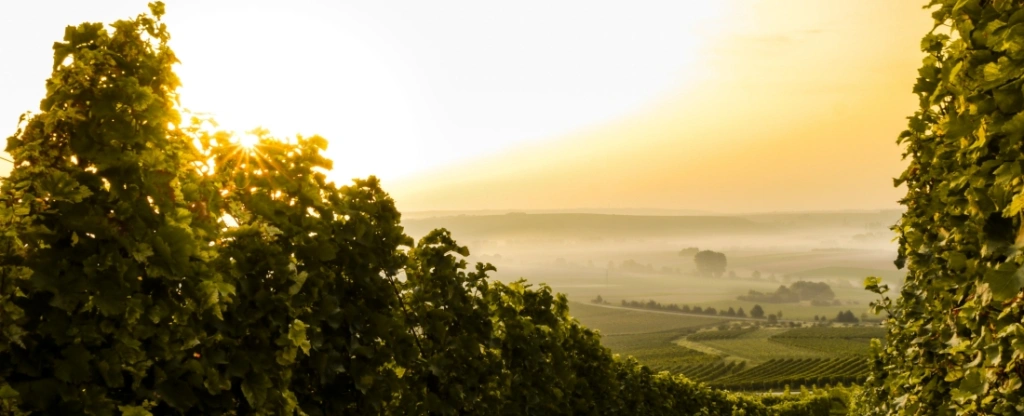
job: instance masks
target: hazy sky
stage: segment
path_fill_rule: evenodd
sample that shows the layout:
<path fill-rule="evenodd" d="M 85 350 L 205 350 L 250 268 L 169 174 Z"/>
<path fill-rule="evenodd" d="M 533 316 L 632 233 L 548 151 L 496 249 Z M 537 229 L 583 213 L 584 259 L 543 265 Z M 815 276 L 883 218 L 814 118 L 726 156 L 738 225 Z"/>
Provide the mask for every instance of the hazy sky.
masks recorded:
<path fill-rule="evenodd" d="M 184 107 L 214 114 L 224 127 L 244 130 L 260 125 L 279 135 L 320 134 L 328 138 L 338 180 L 373 174 L 381 176 L 402 210 L 537 208 L 677 208 L 732 211 L 892 208 L 902 193 L 891 185 L 903 166 L 895 139 L 917 102 L 910 92 L 920 60 L 919 40 L 932 23 L 918 0 L 523 1 L 509 2 L 451 1 L 169 1 L 166 18 L 179 59 Z M 64 25 L 89 21 L 111 21 L 145 11 L 145 1 L 41 1 L 0 2 L 0 109 L 0 133 L 13 133 L 19 113 L 37 108 L 52 63 L 51 44 L 62 36 Z"/>

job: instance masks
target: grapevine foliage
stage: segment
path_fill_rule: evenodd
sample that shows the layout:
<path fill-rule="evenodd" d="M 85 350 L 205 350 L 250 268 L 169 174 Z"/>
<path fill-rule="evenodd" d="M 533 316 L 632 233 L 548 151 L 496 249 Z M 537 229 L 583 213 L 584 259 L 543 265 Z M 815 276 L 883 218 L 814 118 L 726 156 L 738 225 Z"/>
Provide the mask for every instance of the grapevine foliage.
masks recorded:
<path fill-rule="evenodd" d="M 899 136 L 898 143 L 905 145 L 908 166 L 895 183 L 907 185 L 907 195 L 900 201 L 907 209 L 896 227 L 899 243 L 898 267 L 907 266 L 908 274 L 897 300 L 884 298 L 875 304 L 876 311 L 887 311 L 887 343 L 878 343 L 873 372 L 862 401 L 865 413 L 921 415 L 964 414 L 1021 414 L 1024 410 L 1021 386 L 1024 374 L 1024 298 L 1021 294 L 1021 280 L 1024 276 L 1024 182 L 1021 151 L 1024 134 L 1024 9 L 1018 0 L 933 0 L 927 7 L 932 9 L 936 28 L 921 40 L 925 56 L 914 91 L 920 99 L 920 109 L 910 118 L 908 129 Z M 887 290 L 876 278 L 868 278 L 867 288 L 881 294 Z"/>
<path fill-rule="evenodd" d="M 463 258 L 469 251 L 441 229 L 415 243 L 404 233 L 396 206 L 374 177 L 339 187 L 325 179 L 332 162 L 321 156 L 327 140 L 316 136 L 279 140 L 261 132 L 258 145 L 247 149 L 198 118 L 184 121 L 176 108 L 178 80 L 171 69 L 175 62 L 160 2 L 151 4 L 151 13 L 109 25 L 89 23 L 67 28 L 63 42 L 54 44 L 54 68 L 38 113 L 24 120 L 6 145 L 16 165 L 0 189 L 0 414 L 164 415 L 523 414 L 714 414 L 808 414 L 828 407 L 828 397 L 817 395 L 804 400 L 744 398 L 612 356 L 595 334 L 570 317 L 566 298 L 543 286 L 489 281 L 487 263 L 470 268 Z"/>

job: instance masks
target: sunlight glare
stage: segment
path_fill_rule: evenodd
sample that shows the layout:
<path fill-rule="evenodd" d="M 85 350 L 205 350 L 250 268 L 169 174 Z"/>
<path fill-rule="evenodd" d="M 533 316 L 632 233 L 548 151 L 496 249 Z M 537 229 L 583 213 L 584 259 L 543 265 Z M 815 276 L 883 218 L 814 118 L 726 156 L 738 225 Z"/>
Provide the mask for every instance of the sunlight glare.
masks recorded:
<path fill-rule="evenodd" d="M 233 136 L 233 142 L 238 145 L 245 149 L 250 151 L 254 149 L 260 140 L 258 136 L 248 132 L 246 133 L 240 134 Z"/>

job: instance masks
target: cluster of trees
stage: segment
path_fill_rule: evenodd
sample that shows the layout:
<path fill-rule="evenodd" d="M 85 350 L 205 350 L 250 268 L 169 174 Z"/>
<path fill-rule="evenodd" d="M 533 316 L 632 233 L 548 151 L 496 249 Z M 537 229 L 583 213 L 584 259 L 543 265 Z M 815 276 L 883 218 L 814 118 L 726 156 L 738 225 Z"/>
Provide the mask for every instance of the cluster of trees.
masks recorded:
<path fill-rule="evenodd" d="M 736 317 L 747 317 L 746 313 L 742 307 L 735 309 L 732 307 L 725 309 L 719 310 L 713 307 L 708 307 L 704 308 L 700 306 L 679 305 L 674 303 L 668 304 L 662 304 L 653 300 L 643 301 L 631 300 L 633 301 L 621 300 L 621 306 L 626 307 L 647 309 L 681 313 L 687 313 Z M 757 310 L 761 306 L 755 306 Z"/>
<path fill-rule="evenodd" d="M 681 305 L 673 303 L 665 304 L 651 300 L 646 301 L 628 300 L 621 300 L 620 304 L 624 307 L 655 310 L 670 312 L 700 314 L 718 316 L 737 317 L 746 318 L 749 314 L 742 307 L 736 308 L 731 307 L 719 310 L 713 307 L 708 307 Z M 772 325 L 784 317 L 781 310 L 774 313 L 767 314 L 761 305 L 754 305 L 749 312 L 750 318 L 765 319 Z M 859 323 L 860 319 L 856 317 L 852 311 L 848 310 L 839 312 L 832 322 L 845 323 Z M 593 303 L 606 304 L 609 303 L 599 295 L 590 301 Z M 816 322 L 829 322 L 828 317 L 815 315 L 813 319 Z"/>
<path fill-rule="evenodd" d="M 630 359 L 615 359 L 595 334 L 570 318 L 566 298 L 543 286 L 489 281 L 490 264 L 466 265 L 468 251 L 443 230 L 433 231 L 416 243 L 403 232 L 394 203 L 373 177 L 340 188 L 326 181 L 325 139 L 317 137 L 276 140 L 263 134 L 254 149 L 241 148 L 228 133 L 207 131 L 198 120 L 183 124 L 175 108 L 177 80 L 161 3 L 153 3 L 150 14 L 114 23 L 110 32 L 100 23 L 67 28 L 64 42 L 55 45 L 54 69 L 40 113 L 27 119 L 7 144 L 16 166 L 0 189 L 0 413 L 6 414 L 162 415 L 171 414 L 623 414 L 778 414 L 776 403 L 711 389 L 677 375 L 658 374 Z M 786 410 L 807 404 L 787 400 Z"/>
<path fill-rule="evenodd" d="M 831 322 L 846 323 L 859 323 L 861 320 L 855 316 L 853 312 L 849 310 L 838 312 L 836 317 Z M 816 322 L 829 322 L 829 319 L 825 316 L 821 316 L 816 315 L 812 318 Z"/>
<path fill-rule="evenodd" d="M 833 319 L 834 322 L 845 323 L 859 323 L 860 321 L 854 314 L 852 311 L 848 310 L 846 312 L 842 311 L 838 312 L 836 318 Z"/>
<path fill-rule="evenodd" d="M 737 299 L 745 301 L 773 303 L 794 303 L 802 301 L 809 301 L 813 304 L 820 306 L 826 305 L 830 305 L 836 302 L 834 293 L 828 283 L 818 282 L 799 281 L 791 284 L 789 287 L 782 285 L 774 292 L 768 294 L 757 291 L 751 289 L 747 295 L 740 295 Z"/>
<path fill-rule="evenodd" d="M 748 316 L 742 307 L 736 308 L 731 307 L 719 310 L 713 307 L 707 307 L 672 304 L 662 304 L 653 300 L 643 301 L 629 300 L 621 300 L 621 306 L 625 307 L 647 309 L 681 313 L 687 313 L 698 314 L 744 318 Z M 749 318 L 765 319 L 770 323 L 776 323 L 781 319 L 783 315 L 782 311 L 767 315 L 761 305 L 754 305 L 751 309 L 749 313 Z M 603 298 L 599 297 L 591 302 L 595 302 L 599 299 L 604 302 Z"/>
<path fill-rule="evenodd" d="M 694 256 L 694 262 L 699 274 L 703 276 L 716 277 L 720 277 L 725 273 L 727 266 L 727 260 L 725 254 L 709 250 L 698 251 Z"/>

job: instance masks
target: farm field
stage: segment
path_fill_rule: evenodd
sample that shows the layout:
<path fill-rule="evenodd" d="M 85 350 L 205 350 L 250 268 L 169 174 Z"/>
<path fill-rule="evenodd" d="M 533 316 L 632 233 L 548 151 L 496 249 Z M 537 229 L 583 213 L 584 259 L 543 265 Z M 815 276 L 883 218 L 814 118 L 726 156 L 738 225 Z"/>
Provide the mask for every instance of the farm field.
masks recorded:
<path fill-rule="evenodd" d="M 819 386 L 856 383 L 862 381 L 868 370 L 866 357 L 871 339 L 885 337 L 883 328 L 865 326 L 766 327 L 747 321 L 735 321 L 730 325 L 728 319 L 669 314 L 652 311 L 602 307 L 595 305 L 572 303 L 570 312 L 583 324 L 601 331 L 603 344 L 614 353 L 633 356 L 656 371 L 671 371 L 727 389 L 760 391 L 781 389 L 786 385 L 796 388 L 802 385 Z"/>
<path fill-rule="evenodd" d="M 674 340 L 696 332 L 702 328 L 721 324 L 724 320 L 712 317 L 698 317 L 641 311 L 634 311 L 577 303 L 571 303 L 570 314 L 586 326 L 600 331 L 602 345 L 609 348 L 613 353 L 632 356 L 656 370 L 669 370 L 695 363 L 718 360 L 719 356 L 673 344 Z"/>
<path fill-rule="evenodd" d="M 575 302 L 570 306 L 570 314 L 582 322 L 589 328 L 599 330 L 602 336 L 651 333 L 685 328 L 694 330 L 711 325 L 721 324 L 723 320 L 716 317 L 704 317 L 664 313 L 653 313 L 649 311 L 611 308 Z"/>
<path fill-rule="evenodd" d="M 623 301 L 644 301 L 653 300 L 660 303 L 707 307 L 711 306 L 717 309 L 742 308 L 747 312 L 759 303 L 767 313 L 783 312 L 783 319 L 812 321 L 817 315 L 833 319 L 839 312 L 849 310 L 859 317 L 868 310 L 868 304 L 874 299 L 873 295 L 862 288 L 863 278 L 855 288 L 853 283 L 844 280 L 841 284 L 830 284 L 833 290 L 841 301 L 840 305 L 813 306 L 805 303 L 778 303 L 774 304 L 737 300 L 738 296 L 747 294 L 750 289 L 770 293 L 783 284 L 779 282 L 723 279 L 706 279 L 697 277 L 654 273 L 650 274 L 617 272 L 594 267 L 552 266 L 509 264 L 496 263 L 498 268 L 495 276 L 498 280 L 511 281 L 528 276 L 531 282 L 543 282 L 549 284 L 555 291 L 567 294 L 570 300 L 579 303 L 587 303 L 599 295 L 614 306 Z"/>
<path fill-rule="evenodd" d="M 849 385 L 862 382 L 868 373 L 868 361 L 862 357 L 842 357 L 836 358 L 786 359 L 775 359 L 753 367 L 741 362 L 706 364 L 701 364 L 682 368 L 681 372 L 689 377 L 708 383 L 717 387 L 733 390 L 779 390 L 788 385 L 792 388 L 803 386 Z"/>
<path fill-rule="evenodd" d="M 468 260 L 490 262 L 497 267 L 494 277 L 505 282 L 527 277 L 531 282 L 548 284 L 557 292 L 565 293 L 573 302 L 587 303 L 599 295 L 612 305 L 624 301 L 655 301 L 660 303 L 707 307 L 719 309 L 742 308 L 747 311 L 759 304 L 769 313 L 782 313 L 783 318 L 810 321 L 818 317 L 835 318 L 839 312 L 851 311 L 859 318 L 868 311 L 868 304 L 876 298 L 862 287 L 867 276 L 880 276 L 895 289 L 903 274 L 893 266 L 891 252 L 876 250 L 803 250 L 766 252 L 762 249 L 748 249 L 725 252 L 732 277 L 707 278 L 692 274 L 693 258 L 680 256 L 677 249 L 668 249 L 669 244 L 648 242 L 643 245 L 627 246 L 616 249 L 602 246 L 542 245 L 538 248 L 508 245 L 499 247 L 482 244 L 478 246 L 468 243 L 473 254 Z M 745 301 L 737 299 L 752 290 L 767 293 L 800 280 L 828 283 L 838 304 L 814 305 L 807 303 L 769 303 Z M 649 271 L 643 272 L 622 267 L 624 261 L 649 267 Z M 761 275 L 760 279 L 750 278 L 755 271 Z"/>
<path fill-rule="evenodd" d="M 869 351 L 866 347 L 872 338 L 885 339 L 885 330 L 880 327 L 813 327 L 793 329 L 771 337 L 772 342 L 831 354 L 854 355 L 867 355 Z"/>
<path fill-rule="evenodd" d="M 697 343 L 720 352 L 723 357 L 727 357 L 737 360 L 747 361 L 753 364 L 758 364 L 775 359 L 800 358 L 825 358 L 832 355 L 818 350 L 803 348 L 782 343 L 773 342 L 772 337 L 790 330 L 782 328 L 762 328 L 732 338 L 720 339 L 714 339 L 695 341 L 688 338 L 677 340 L 678 344 L 684 346 Z"/>
<path fill-rule="evenodd" d="M 682 346 L 703 350 L 706 354 L 722 356 L 720 361 L 708 363 L 693 364 L 673 369 L 691 378 L 700 380 L 719 387 L 735 390 L 777 390 L 785 387 L 814 386 L 861 383 L 868 372 L 867 354 L 871 336 L 885 336 L 876 328 L 848 327 L 811 327 L 807 328 L 764 328 L 753 330 L 743 330 L 709 331 L 697 333 L 676 342 Z"/>

